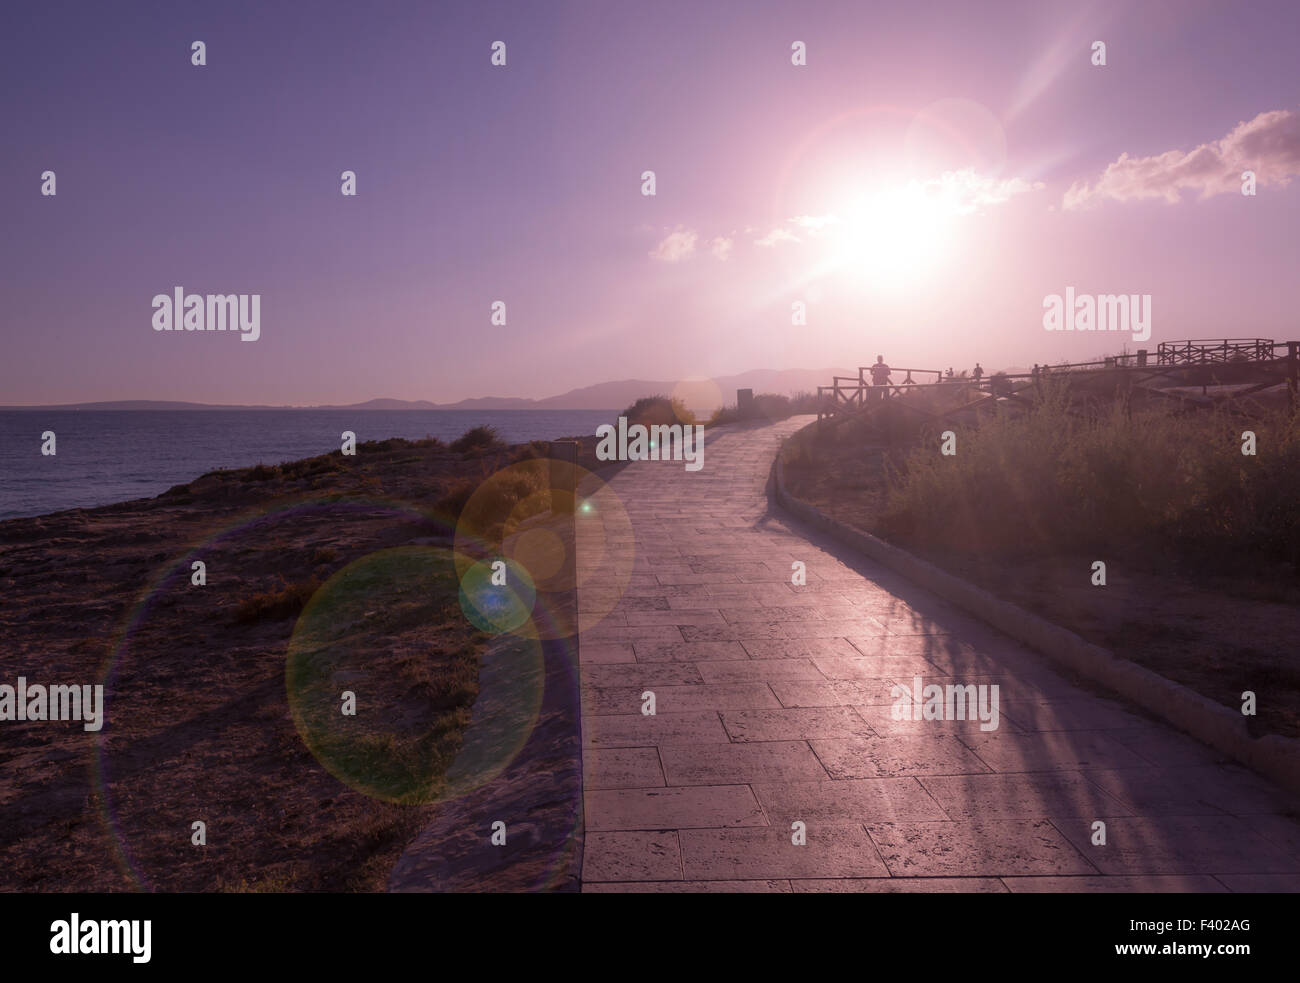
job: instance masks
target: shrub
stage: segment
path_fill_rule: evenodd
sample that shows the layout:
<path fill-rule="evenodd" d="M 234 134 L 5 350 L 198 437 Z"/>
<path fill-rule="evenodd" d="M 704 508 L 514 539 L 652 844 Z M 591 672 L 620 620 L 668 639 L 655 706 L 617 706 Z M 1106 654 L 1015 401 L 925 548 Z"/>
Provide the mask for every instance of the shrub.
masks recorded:
<path fill-rule="evenodd" d="M 958 454 L 941 457 L 929 439 L 896 459 L 879 531 L 918 544 L 955 550 L 1012 553 L 1034 550 L 1089 550 L 1134 547 L 1196 555 L 1261 555 L 1291 561 L 1300 569 L 1300 502 L 1295 494 L 1296 475 L 1300 473 L 1300 417 L 1288 410 L 1262 411 L 1248 422 L 1221 409 L 1183 414 L 1159 404 L 1137 412 L 1120 396 L 1082 412 L 1088 402 L 1072 397 L 1066 384 L 1046 386 L 1038 401 L 1022 414 L 997 413 L 971 427 L 956 427 Z M 1267 452 L 1254 457 L 1241 454 L 1241 430 L 1252 429 Z"/>
<path fill-rule="evenodd" d="M 762 393 L 754 395 L 752 412 L 746 416 L 741 414 L 738 405 L 728 405 L 717 410 L 709 420 L 709 426 L 735 422 L 747 419 L 766 419 L 772 421 L 785 420 L 796 412 L 790 398 L 781 394 Z"/>
<path fill-rule="evenodd" d="M 462 479 L 454 484 L 435 503 L 435 510 L 453 521 L 458 519 L 463 509 L 477 486 L 472 482 Z"/>
<path fill-rule="evenodd" d="M 262 620 L 277 620 L 298 615 L 314 593 L 321 585 L 321 581 L 316 577 L 294 584 L 287 584 L 281 577 L 281 589 L 261 593 L 242 602 L 236 610 L 236 620 L 243 623 L 250 623 Z"/>
<path fill-rule="evenodd" d="M 677 397 L 671 398 L 659 395 L 640 398 L 620 414 L 627 418 L 629 425 L 640 424 L 647 426 L 682 424 L 693 424 L 697 422 L 693 413 Z"/>
<path fill-rule="evenodd" d="M 494 427 L 487 425 L 479 425 L 470 429 L 450 444 L 450 450 L 459 453 L 463 453 L 475 450 L 489 449 L 503 444 L 498 431 Z"/>

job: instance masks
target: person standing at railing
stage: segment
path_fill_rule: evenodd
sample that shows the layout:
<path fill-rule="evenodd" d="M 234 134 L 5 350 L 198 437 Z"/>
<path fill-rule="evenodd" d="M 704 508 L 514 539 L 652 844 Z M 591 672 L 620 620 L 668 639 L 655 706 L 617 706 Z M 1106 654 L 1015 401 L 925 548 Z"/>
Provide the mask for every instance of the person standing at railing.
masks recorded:
<path fill-rule="evenodd" d="M 883 387 L 889 384 L 891 369 L 883 360 L 883 356 L 878 354 L 876 363 L 871 366 L 869 370 L 871 374 L 873 387 Z M 884 400 L 886 393 L 882 391 L 873 398 Z"/>
<path fill-rule="evenodd" d="M 977 362 L 973 370 L 973 377 L 977 386 L 978 387 L 984 374 L 981 364 Z"/>

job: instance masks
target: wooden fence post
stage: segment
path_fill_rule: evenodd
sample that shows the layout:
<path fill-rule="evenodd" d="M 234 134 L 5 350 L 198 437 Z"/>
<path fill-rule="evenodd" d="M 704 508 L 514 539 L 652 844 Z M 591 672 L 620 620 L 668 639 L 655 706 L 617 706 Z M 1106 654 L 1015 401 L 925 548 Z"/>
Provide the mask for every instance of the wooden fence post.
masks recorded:
<path fill-rule="evenodd" d="M 1287 371 L 1289 399 L 1291 407 L 1295 408 L 1297 400 L 1298 367 L 1297 362 L 1297 354 L 1300 347 L 1300 342 L 1292 341 L 1287 343 L 1288 351 L 1288 362 Z"/>

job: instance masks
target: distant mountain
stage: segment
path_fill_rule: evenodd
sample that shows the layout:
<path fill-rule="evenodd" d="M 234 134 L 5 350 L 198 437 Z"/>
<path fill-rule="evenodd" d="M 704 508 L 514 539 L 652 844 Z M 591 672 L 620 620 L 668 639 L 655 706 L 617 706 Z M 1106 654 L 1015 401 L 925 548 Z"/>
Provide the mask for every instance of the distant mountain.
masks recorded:
<path fill-rule="evenodd" d="M 428 410 L 444 408 L 425 400 L 414 401 L 386 398 L 377 398 L 360 403 L 343 406 L 319 406 L 310 408 L 317 409 L 379 410 Z"/>
<path fill-rule="evenodd" d="M 815 391 L 817 386 L 830 384 L 833 375 L 856 375 L 856 371 L 829 368 L 816 370 L 795 369 L 783 370 L 760 369 L 709 380 L 679 382 L 638 380 L 633 379 L 607 382 L 571 390 L 563 394 L 541 399 L 510 397 L 477 397 L 446 404 L 385 398 L 378 398 L 355 404 L 306 406 L 228 405 L 173 401 L 141 400 L 106 401 L 38 406 L 0 406 L 0 410 L 165 411 L 307 409 L 328 410 L 548 410 L 623 409 L 643 397 L 680 395 L 689 406 L 698 409 L 721 403 L 735 403 L 737 389 L 749 388 L 758 393 L 792 394 L 803 391 Z"/>
<path fill-rule="evenodd" d="M 436 408 L 446 410 L 469 410 L 482 409 L 505 410 L 526 410 L 538 408 L 538 401 L 530 399 L 514 397 L 476 397 L 449 404 L 439 404 Z"/>
<path fill-rule="evenodd" d="M 675 382 L 630 379 L 603 383 L 571 390 L 563 394 L 538 400 L 492 397 L 479 398 L 439 406 L 448 409 L 623 409 L 644 396 L 680 394 L 687 404 L 697 408 L 718 402 L 735 403 L 737 389 L 749 388 L 758 393 L 792 394 L 803 391 L 816 391 L 817 385 L 829 385 L 833 375 L 856 375 L 856 371 L 840 368 L 812 370 L 801 369 L 779 370 L 761 369 L 707 380 Z"/>
<path fill-rule="evenodd" d="M 0 410 L 11 411 L 43 410 L 50 411 L 185 411 L 225 409 L 258 410 L 283 409 L 288 407 L 264 405 L 242 405 L 232 406 L 173 401 L 141 400 L 122 400 L 49 405 L 11 406 L 0 406 Z"/>

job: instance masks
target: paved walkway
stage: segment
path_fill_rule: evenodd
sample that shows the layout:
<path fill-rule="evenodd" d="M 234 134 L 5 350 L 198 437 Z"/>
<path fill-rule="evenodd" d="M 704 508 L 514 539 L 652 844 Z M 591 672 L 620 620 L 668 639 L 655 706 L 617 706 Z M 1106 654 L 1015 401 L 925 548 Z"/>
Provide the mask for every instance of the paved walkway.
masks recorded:
<path fill-rule="evenodd" d="M 769 506 L 764 488 L 779 441 L 807 421 L 804 417 L 772 426 L 727 429 L 709 436 L 703 471 L 686 472 L 681 462 L 640 462 L 626 466 L 578 513 L 585 820 L 584 890 L 940 891 L 1293 890 L 1300 888 L 1300 831 L 1293 805 L 1275 787 L 1141 712 L 1067 680 L 1035 653 Z M 891 686 L 924 684 L 999 685 L 999 727 L 983 731 L 978 720 L 894 720 Z M 806 564 L 807 586 L 791 585 L 793 562 Z M 645 692 L 654 692 L 656 715 L 641 713 Z M 1097 821 L 1105 823 L 1106 845 L 1092 845 Z M 806 845 L 793 844 L 795 822 L 806 826 Z"/>

